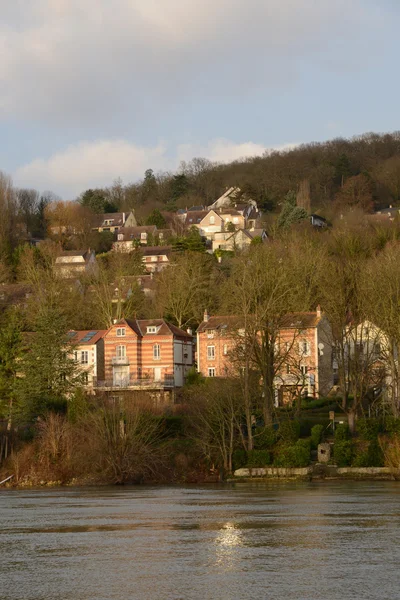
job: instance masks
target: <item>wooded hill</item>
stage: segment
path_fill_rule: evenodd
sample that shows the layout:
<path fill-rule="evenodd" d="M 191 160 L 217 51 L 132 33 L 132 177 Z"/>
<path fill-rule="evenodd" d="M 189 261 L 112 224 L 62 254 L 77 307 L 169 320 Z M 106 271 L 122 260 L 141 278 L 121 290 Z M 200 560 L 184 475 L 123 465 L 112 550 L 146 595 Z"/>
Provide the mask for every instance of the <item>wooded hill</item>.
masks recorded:
<path fill-rule="evenodd" d="M 289 190 L 309 195 L 311 211 L 321 211 L 329 218 L 337 212 L 336 205 L 357 206 L 368 211 L 400 202 L 400 131 L 389 134 L 369 133 L 349 139 L 338 138 L 327 142 L 303 144 L 289 151 L 273 151 L 259 157 L 236 161 L 228 164 L 217 164 L 197 157 L 188 163 L 182 163 L 177 173 L 154 173 L 150 168 L 146 171 L 144 179 L 139 183 L 124 186 L 119 180 L 107 189 L 86 191 L 80 197 L 88 200 L 93 194 L 107 202 L 107 209 L 111 205 L 118 209 L 134 208 L 145 215 L 156 206 L 173 211 L 180 207 L 209 204 L 221 195 L 228 187 L 237 186 L 246 194 L 255 199 L 264 211 L 279 211 L 281 202 Z"/>

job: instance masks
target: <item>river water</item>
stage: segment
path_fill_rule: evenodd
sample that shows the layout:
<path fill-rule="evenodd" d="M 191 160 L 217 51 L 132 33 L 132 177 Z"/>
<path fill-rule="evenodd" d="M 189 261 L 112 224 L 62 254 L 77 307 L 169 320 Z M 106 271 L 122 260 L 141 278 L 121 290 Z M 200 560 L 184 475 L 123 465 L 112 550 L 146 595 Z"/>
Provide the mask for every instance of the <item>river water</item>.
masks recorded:
<path fill-rule="evenodd" d="M 0 598 L 10 600 L 130 600 L 252 599 L 285 600 L 395 600 L 400 598 L 400 484 L 393 482 L 346 482 L 326 483 L 240 483 L 217 486 L 78 488 L 0 492 Z"/>

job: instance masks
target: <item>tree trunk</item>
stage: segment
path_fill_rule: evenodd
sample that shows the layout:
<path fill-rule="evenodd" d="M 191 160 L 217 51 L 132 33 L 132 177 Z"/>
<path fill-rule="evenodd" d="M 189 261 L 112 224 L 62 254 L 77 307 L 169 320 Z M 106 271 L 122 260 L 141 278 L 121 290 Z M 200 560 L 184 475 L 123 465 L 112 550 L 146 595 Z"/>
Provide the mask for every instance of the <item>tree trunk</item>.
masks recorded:
<path fill-rule="evenodd" d="M 354 410 L 350 410 L 352 411 L 348 412 L 348 423 L 350 432 L 352 436 L 355 434 L 355 412 Z"/>

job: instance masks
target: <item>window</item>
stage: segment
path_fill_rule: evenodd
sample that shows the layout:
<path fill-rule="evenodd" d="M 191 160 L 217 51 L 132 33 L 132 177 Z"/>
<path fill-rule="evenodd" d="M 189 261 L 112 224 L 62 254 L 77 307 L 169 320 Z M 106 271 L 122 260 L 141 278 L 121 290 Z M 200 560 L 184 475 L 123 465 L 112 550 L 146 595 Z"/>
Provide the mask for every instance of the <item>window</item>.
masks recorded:
<path fill-rule="evenodd" d="M 116 333 L 117 337 L 122 337 L 126 336 L 126 328 L 117 328 L 117 329 Z M 118 290 L 116 290 L 117 292 L 118 294 Z"/>
<path fill-rule="evenodd" d="M 82 351 L 81 354 L 81 363 L 84 364 L 88 364 L 88 351 Z"/>
<path fill-rule="evenodd" d="M 145 232 L 141 232 L 141 239 L 143 240 L 147 240 L 147 233 Z"/>
<path fill-rule="evenodd" d="M 116 348 L 116 354 L 117 358 L 125 358 L 126 356 L 126 346 L 122 345 L 118 345 Z"/>
<path fill-rule="evenodd" d="M 223 354 L 225 357 L 228 353 L 228 346 L 229 345 L 225 344 L 223 346 Z"/>
<path fill-rule="evenodd" d="M 289 374 L 291 373 L 291 369 L 290 364 L 286 364 L 286 373 Z"/>
<path fill-rule="evenodd" d="M 209 369 L 208 367 L 208 376 L 211 377 L 215 377 L 215 369 L 214 367 L 210 367 Z"/>
<path fill-rule="evenodd" d="M 300 368 L 300 370 L 303 376 L 307 375 L 308 371 L 308 367 L 305 365 L 301 365 Z"/>
<path fill-rule="evenodd" d="M 88 372 L 86 371 L 82 373 L 82 380 L 84 385 L 88 385 Z"/>
<path fill-rule="evenodd" d="M 122 234 L 118 234 L 118 239 L 119 241 L 123 241 L 124 235 Z"/>
<path fill-rule="evenodd" d="M 149 333 L 153 334 L 157 333 L 157 327 L 155 326 L 148 326 L 147 329 L 147 333 Z"/>
<path fill-rule="evenodd" d="M 74 351 L 74 360 L 77 361 L 78 361 L 78 352 L 76 351 Z"/>
<path fill-rule="evenodd" d="M 236 224 L 240 223 L 239 222 L 239 221 L 238 217 L 234 217 L 233 219 L 233 223 Z"/>
<path fill-rule="evenodd" d="M 104 224 L 108 226 L 113 224 L 113 221 L 115 220 L 111 219 L 110 220 L 106 220 L 105 219 Z"/>
<path fill-rule="evenodd" d="M 207 346 L 207 359 L 210 360 L 214 360 L 215 358 L 215 346 Z"/>
<path fill-rule="evenodd" d="M 300 354 L 304 356 L 309 356 L 310 354 L 310 346 L 309 342 L 304 340 L 305 341 L 300 342 L 299 346 Z"/>
<path fill-rule="evenodd" d="M 160 346 L 159 344 L 155 344 L 153 347 L 153 359 L 155 360 L 159 360 L 160 358 Z"/>
<path fill-rule="evenodd" d="M 215 223 L 215 218 L 214 216 L 210 216 L 210 217 L 209 221 L 210 225 L 214 225 Z"/>

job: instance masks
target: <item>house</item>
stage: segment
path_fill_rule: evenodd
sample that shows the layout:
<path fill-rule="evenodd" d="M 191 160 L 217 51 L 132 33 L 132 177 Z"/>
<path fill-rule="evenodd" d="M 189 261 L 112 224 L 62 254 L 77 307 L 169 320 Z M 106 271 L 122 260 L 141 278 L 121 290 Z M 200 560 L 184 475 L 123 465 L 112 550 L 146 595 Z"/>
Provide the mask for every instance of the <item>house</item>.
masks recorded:
<path fill-rule="evenodd" d="M 74 358 L 80 369 L 84 375 L 84 385 L 91 388 L 97 387 L 97 380 L 104 380 L 104 342 L 103 337 L 107 330 L 86 330 L 84 331 L 70 331 L 68 335 L 69 340 L 74 348 Z"/>
<path fill-rule="evenodd" d="M 152 246 L 150 247 L 144 247 L 140 249 L 143 255 L 142 261 L 143 261 L 145 270 L 149 273 L 153 272 L 158 272 L 162 270 L 170 264 L 170 258 L 172 251 L 172 246 Z"/>
<path fill-rule="evenodd" d="M 212 250 L 214 251 L 219 249 L 229 251 L 242 250 L 250 245 L 255 240 L 259 238 L 262 242 L 266 242 L 268 238 L 266 231 L 262 228 L 249 230 L 245 229 L 240 229 L 234 232 L 224 232 L 216 233 L 212 242 Z"/>
<path fill-rule="evenodd" d="M 55 268 L 55 272 L 59 277 L 66 278 L 78 277 L 86 275 L 94 275 L 98 272 L 98 267 L 94 251 L 89 249 L 85 251 L 78 251 L 74 250 L 70 251 L 63 251 L 56 259 L 54 267 Z"/>
<path fill-rule="evenodd" d="M 124 227 L 118 230 L 117 236 L 117 240 L 113 245 L 113 250 L 116 251 L 129 252 L 136 248 L 139 245 L 144 246 L 148 244 L 162 243 L 166 240 L 171 238 L 172 234 L 172 229 L 158 229 L 155 225 L 152 226 Z"/>
<path fill-rule="evenodd" d="M 277 404 L 290 402 L 301 393 L 314 396 L 327 394 L 331 390 L 333 383 L 331 331 L 327 320 L 319 308 L 315 312 L 286 314 L 281 320 L 275 353 L 276 376 L 274 383 Z M 237 374 L 238 365 L 236 360 L 238 348 L 244 344 L 246 333 L 242 319 L 236 316 L 209 316 L 205 313 L 204 318 L 197 331 L 197 369 L 206 377 L 225 377 Z"/>
<path fill-rule="evenodd" d="M 92 230 L 100 232 L 109 231 L 114 233 L 123 227 L 136 227 L 137 224 L 135 216 L 133 211 L 127 213 L 123 212 L 119 213 L 104 213 L 95 215 L 92 225 Z"/>
<path fill-rule="evenodd" d="M 179 387 L 183 385 L 188 372 L 193 365 L 193 336 L 162 319 L 144 320 L 138 320 L 122 319 L 114 324 L 104 335 L 105 373 L 105 380 L 99 383 L 100 387 L 133 389 L 160 388 L 170 388 Z"/>
<path fill-rule="evenodd" d="M 281 366 L 275 380 L 276 392 L 276 399 L 279 404 L 291 402 L 300 394 L 311 396 L 323 396 L 329 393 L 333 386 L 332 347 L 333 343 L 330 324 L 318 306 L 316 312 L 308 312 L 292 313 L 285 315 L 282 321 L 279 334 L 279 345 Z"/>

